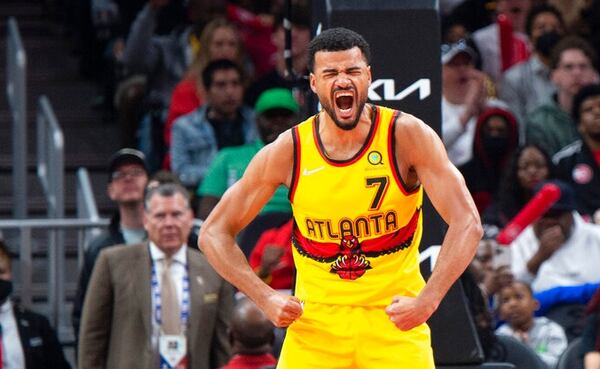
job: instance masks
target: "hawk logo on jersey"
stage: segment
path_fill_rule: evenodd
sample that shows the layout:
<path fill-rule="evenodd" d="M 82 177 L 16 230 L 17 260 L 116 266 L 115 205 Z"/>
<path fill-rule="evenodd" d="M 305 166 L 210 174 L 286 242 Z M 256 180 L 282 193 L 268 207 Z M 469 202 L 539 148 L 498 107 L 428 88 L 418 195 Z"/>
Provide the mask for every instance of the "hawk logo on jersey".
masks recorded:
<path fill-rule="evenodd" d="M 339 243 L 323 242 L 314 241 L 303 236 L 295 223 L 292 238 L 293 245 L 301 255 L 322 263 L 331 263 L 330 272 L 336 274 L 343 279 L 354 280 L 363 276 L 372 267 L 366 257 L 376 257 L 397 252 L 411 246 L 417 228 L 421 209 L 416 209 L 409 222 L 403 227 L 392 233 L 376 238 L 360 242 L 355 235 L 344 235 Z"/>

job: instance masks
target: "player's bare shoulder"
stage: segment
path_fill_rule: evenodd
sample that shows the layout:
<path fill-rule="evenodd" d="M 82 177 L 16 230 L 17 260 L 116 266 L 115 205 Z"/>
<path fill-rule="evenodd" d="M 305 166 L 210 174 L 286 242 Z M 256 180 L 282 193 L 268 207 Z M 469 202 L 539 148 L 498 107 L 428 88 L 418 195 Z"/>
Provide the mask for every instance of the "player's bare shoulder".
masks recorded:
<path fill-rule="evenodd" d="M 413 115 L 405 112 L 401 112 L 396 121 L 394 133 L 398 149 L 405 151 L 407 155 L 414 152 L 420 152 L 427 149 L 432 140 L 440 139 L 435 132 L 435 131 L 420 119 Z"/>
<path fill-rule="evenodd" d="M 277 139 L 267 145 L 257 154 L 253 160 L 254 163 L 260 167 L 260 171 L 263 175 L 271 177 L 281 183 L 288 185 L 291 179 L 293 169 L 294 145 L 292 129 L 288 129 L 279 135 Z"/>

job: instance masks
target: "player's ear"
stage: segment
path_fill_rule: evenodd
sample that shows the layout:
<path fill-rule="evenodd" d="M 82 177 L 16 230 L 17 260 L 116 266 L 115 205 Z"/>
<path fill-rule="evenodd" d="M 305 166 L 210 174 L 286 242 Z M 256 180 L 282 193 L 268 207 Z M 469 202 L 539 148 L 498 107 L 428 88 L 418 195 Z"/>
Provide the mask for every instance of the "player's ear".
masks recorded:
<path fill-rule="evenodd" d="M 309 76 L 309 81 L 311 90 L 316 94 L 317 93 L 316 88 L 316 78 L 314 74 L 312 73 L 310 73 Z"/>
<path fill-rule="evenodd" d="M 368 76 L 368 81 L 370 85 L 372 81 L 372 76 L 371 67 L 370 65 L 367 66 Z"/>

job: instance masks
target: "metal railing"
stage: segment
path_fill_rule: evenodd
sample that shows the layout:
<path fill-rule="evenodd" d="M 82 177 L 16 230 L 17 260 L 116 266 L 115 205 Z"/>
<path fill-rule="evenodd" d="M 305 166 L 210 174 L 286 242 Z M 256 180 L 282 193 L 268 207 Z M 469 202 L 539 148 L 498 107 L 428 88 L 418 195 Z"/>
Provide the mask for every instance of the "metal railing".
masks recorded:
<path fill-rule="evenodd" d="M 16 19 L 11 16 L 8 21 L 7 30 L 7 57 L 6 80 L 6 92 L 12 120 L 12 180 L 14 204 L 13 214 L 16 219 L 24 219 L 27 215 L 27 142 L 26 138 L 27 132 L 27 120 L 26 113 L 27 109 L 26 92 L 26 53 L 21 38 Z"/>
<path fill-rule="evenodd" d="M 49 240 L 53 240 L 53 234 L 61 233 L 68 230 L 77 230 L 78 267 L 83 259 L 83 251 L 90 238 L 99 232 L 109 224 L 109 219 L 99 217 L 95 200 L 89 178 L 89 174 L 85 168 L 80 168 L 77 173 L 76 196 L 77 218 L 29 219 L 0 220 L 0 230 L 18 230 L 17 241 L 19 253 L 19 296 L 22 306 L 31 307 L 33 298 L 33 232 L 37 230 L 47 231 Z M 68 323 L 62 320 L 66 315 L 60 306 L 65 306 L 65 283 L 64 274 L 47 282 L 48 310 L 48 315 L 53 325 L 59 329 Z M 64 252 L 64 241 L 63 244 L 49 244 L 48 255 L 55 255 L 48 258 L 48 266 L 49 274 L 53 273 L 57 265 L 62 265 L 64 270 L 66 256 Z"/>
<path fill-rule="evenodd" d="M 49 100 L 46 96 L 41 96 L 38 101 L 36 121 L 37 137 L 37 174 L 42 186 L 48 205 L 48 219 L 59 219 L 64 218 L 65 209 L 64 198 L 64 137 Z M 48 274 L 48 284 L 52 286 L 64 286 L 65 282 L 64 238 L 64 231 L 59 227 L 49 231 L 48 246 L 48 259 L 49 263 Z M 64 303 L 65 299 L 64 288 L 54 288 L 47 298 L 51 311 L 55 314 L 51 317 L 54 322 L 58 322 L 58 317 L 64 315 Z"/>
<path fill-rule="evenodd" d="M 87 169 L 82 167 L 78 169 L 77 174 L 76 199 L 77 209 L 76 215 L 80 219 L 87 219 L 91 221 L 98 221 L 100 219 L 92 189 Z M 90 228 L 79 234 L 78 245 L 78 268 L 81 269 L 83 262 L 83 253 L 90 240 L 98 235 L 102 231 L 98 228 Z"/>

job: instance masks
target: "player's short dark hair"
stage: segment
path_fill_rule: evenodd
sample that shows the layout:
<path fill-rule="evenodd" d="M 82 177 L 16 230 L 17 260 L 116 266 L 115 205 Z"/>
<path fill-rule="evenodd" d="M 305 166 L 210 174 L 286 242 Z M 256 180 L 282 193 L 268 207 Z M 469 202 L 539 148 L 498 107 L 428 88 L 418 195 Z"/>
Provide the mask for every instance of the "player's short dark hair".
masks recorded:
<path fill-rule="evenodd" d="M 308 66 L 309 71 L 312 72 L 314 68 L 315 54 L 320 51 L 342 51 L 351 49 L 357 47 L 360 49 L 367 63 L 370 64 L 371 60 L 370 47 L 366 40 L 361 35 L 356 32 L 346 28 L 338 27 L 340 28 L 332 28 L 324 31 L 313 39 L 310 43 L 308 49 L 309 53 Z"/>
<path fill-rule="evenodd" d="M 600 84 L 592 84 L 584 86 L 580 89 L 578 93 L 574 96 L 573 100 L 572 111 L 572 115 L 576 124 L 579 124 L 581 116 L 580 112 L 581 106 L 586 99 L 593 97 L 600 96 Z"/>
<path fill-rule="evenodd" d="M 540 4 L 533 7 L 529 12 L 526 19 L 525 29 L 528 36 L 531 36 L 533 24 L 538 15 L 545 13 L 550 13 L 554 15 L 559 21 L 564 31 L 565 25 L 563 17 L 560 11 L 555 7 L 549 4 Z"/>
<path fill-rule="evenodd" d="M 242 68 L 236 63 L 230 60 L 226 59 L 219 59 L 211 62 L 206 66 L 202 72 L 202 79 L 203 87 L 207 90 L 211 87 L 214 78 L 214 74 L 218 71 L 223 70 L 236 70 L 240 77 L 240 81 L 243 81 L 244 75 Z"/>

